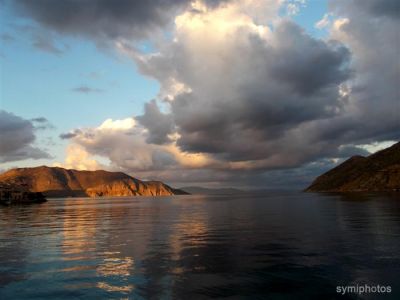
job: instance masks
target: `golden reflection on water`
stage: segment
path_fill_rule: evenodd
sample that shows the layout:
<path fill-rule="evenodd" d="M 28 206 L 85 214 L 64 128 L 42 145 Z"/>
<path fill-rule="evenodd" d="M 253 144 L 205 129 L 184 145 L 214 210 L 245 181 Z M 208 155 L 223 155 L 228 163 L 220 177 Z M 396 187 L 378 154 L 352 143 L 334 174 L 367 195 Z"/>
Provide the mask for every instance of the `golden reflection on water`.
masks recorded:
<path fill-rule="evenodd" d="M 102 225 L 107 227 L 107 223 L 104 219 L 98 218 L 98 214 L 104 216 L 104 211 L 99 210 L 99 207 L 92 204 L 91 200 L 85 199 L 65 199 L 65 205 L 68 209 L 65 214 L 63 225 L 63 240 L 62 244 L 63 256 L 63 261 L 76 261 L 92 259 L 92 260 L 101 258 L 101 262 L 94 266 L 87 265 L 85 266 L 80 265 L 64 268 L 63 271 L 68 272 L 76 272 L 88 270 L 94 270 L 99 280 L 95 285 L 98 288 L 108 292 L 116 292 L 129 293 L 134 289 L 134 285 L 127 283 L 134 269 L 134 258 L 127 256 L 122 256 L 119 251 L 105 251 L 94 256 L 92 252 L 99 250 L 100 245 L 97 245 L 97 240 L 96 235 L 97 231 L 104 233 Z M 121 211 L 113 209 L 111 214 L 119 216 Z M 120 284 L 115 286 L 111 281 L 117 282 Z M 117 281 L 115 277 L 118 277 Z"/>
<path fill-rule="evenodd" d="M 106 278 L 111 277 L 120 276 L 118 282 L 124 282 L 128 280 L 134 268 L 134 258 L 128 257 L 120 258 L 116 256 L 120 252 L 105 252 L 110 256 L 104 258 L 103 263 L 98 266 L 96 270 L 98 275 Z M 134 289 L 134 285 L 130 284 L 120 285 L 114 285 L 103 281 L 97 282 L 97 287 L 104 290 L 108 292 L 130 292 Z"/>
<path fill-rule="evenodd" d="M 130 284 L 131 285 L 120 286 L 112 285 L 105 282 L 98 282 L 97 285 L 97 287 L 104 290 L 108 292 L 124 292 L 126 293 L 131 292 L 134 288 L 134 286 Z"/>
<path fill-rule="evenodd" d="M 132 269 L 134 263 L 133 259 L 129 257 L 124 257 L 126 258 L 106 258 L 104 259 L 104 263 L 98 266 L 96 270 L 99 275 L 104 276 L 129 276 L 131 273 L 131 267 Z"/>
<path fill-rule="evenodd" d="M 117 205 L 113 207 L 96 205 L 89 199 L 65 199 L 66 210 L 63 222 L 63 235 L 62 248 L 64 261 L 75 261 L 79 264 L 83 260 L 98 261 L 96 265 L 76 266 L 70 266 L 64 269 L 65 272 L 95 271 L 97 280 L 91 284 L 97 288 L 110 293 L 130 293 L 136 288 L 131 279 L 135 272 L 135 260 L 133 255 L 140 257 L 145 257 L 148 250 L 148 240 L 153 237 L 149 235 L 142 235 L 142 232 L 150 233 L 158 230 L 153 223 L 135 224 L 135 219 L 126 219 L 126 207 Z M 184 205 L 183 209 L 176 211 L 175 221 L 162 239 L 166 239 L 166 245 L 169 245 L 169 260 L 180 261 L 186 248 L 193 248 L 192 256 L 199 255 L 197 248 L 201 248 L 206 242 L 209 232 L 208 215 L 201 205 Z M 120 240 L 113 230 L 119 226 L 120 221 L 127 227 L 127 222 L 132 222 L 131 240 Z M 134 210 L 138 215 L 147 214 L 157 219 L 160 212 L 145 208 L 138 209 Z M 129 256 L 121 252 L 120 245 L 126 245 L 134 241 L 134 253 Z M 185 273 L 185 267 L 175 265 L 170 268 L 171 273 L 176 275 Z M 195 270 L 201 270 L 205 268 L 197 259 L 190 267 Z M 104 244 L 104 240 L 109 240 L 112 244 Z"/>
<path fill-rule="evenodd" d="M 204 239 L 207 235 L 209 230 L 208 217 L 206 211 L 202 210 L 196 210 L 196 213 L 189 213 L 185 211 L 181 211 L 172 229 L 171 234 L 169 238 L 169 244 L 171 248 L 171 259 L 175 261 L 179 261 L 183 258 L 181 256 L 184 248 L 189 246 L 195 248 L 199 247 L 204 243 Z M 181 267 L 177 266 L 171 270 L 171 273 L 176 274 L 183 274 L 185 270 Z"/>
<path fill-rule="evenodd" d="M 65 205 L 66 209 L 63 227 L 63 237 L 62 250 L 65 255 L 69 256 L 93 250 L 96 242 L 93 238 L 96 232 L 97 225 L 96 209 L 87 209 L 84 205 L 87 200 L 83 199 L 65 199 Z"/>

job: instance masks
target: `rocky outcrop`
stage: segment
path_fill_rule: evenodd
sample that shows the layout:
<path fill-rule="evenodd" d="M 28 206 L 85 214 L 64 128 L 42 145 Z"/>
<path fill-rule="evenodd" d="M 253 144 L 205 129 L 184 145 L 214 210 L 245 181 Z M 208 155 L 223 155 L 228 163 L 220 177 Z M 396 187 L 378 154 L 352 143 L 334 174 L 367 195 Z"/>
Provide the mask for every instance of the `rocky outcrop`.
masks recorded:
<path fill-rule="evenodd" d="M 91 197 L 111 196 L 161 196 L 176 195 L 189 194 L 181 190 L 174 189 L 167 185 L 161 182 L 155 181 L 140 182 L 136 183 L 128 180 L 122 180 L 120 181 L 114 181 L 108 184 L 103 184 L 86 190 L 87 195 Z"/>
<path fill-rule="evenodd" d="M 373 192 L 390 191 L 400 191 L 400 142 L 388 148 L 375 153 L 367 157 L 357 156 L 352 157 L 333 169 L 318 177 L 306 190 L 309 192 L 352 192 L 369 191 Z"/>
<path fill-rule="evenodd" d="M 25 187 L 19 187 L 9 184 L 0 183 L 0 204 L 4 205 L 17 204 L 23 204 L 42 203 L 47 201 L 42 193 L 38 192 L 30 192 L 23 188 Z"/>
<path fill-rule="evenodd" d="M 64 197 L 87 196 L 93 197 L 110 196 L 160 196 L 186 194 L 188 193 L 173 188 L 161 182 L 153 181 L 142 181 L 121 172 L 110 172 L 101 170 L 95 171 L 86 171 L 70 170 L 62 168 L 42 166 L 34 168 L 19 168 L 10 170 L 0 175 L 0 183 L 9 184 L 16 186 L 24 186 L 28 192 L 41 192 L 48 197 Z"/>

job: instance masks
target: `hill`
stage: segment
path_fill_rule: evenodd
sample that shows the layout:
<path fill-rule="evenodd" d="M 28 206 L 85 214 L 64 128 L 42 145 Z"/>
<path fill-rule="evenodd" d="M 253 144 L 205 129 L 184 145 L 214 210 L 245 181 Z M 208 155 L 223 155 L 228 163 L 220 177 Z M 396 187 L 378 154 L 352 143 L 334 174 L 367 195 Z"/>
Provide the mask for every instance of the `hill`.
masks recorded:
<path fill-rule="evenodd" d="M 383 150 L 377 152 L 367 157 L 359 156 L 353 156 L 338 166 L 318 177 L 315 180 L 305 191 L 312 192 L 344 192 L 367 191 L 379 192 L 382 191 L 400 191 L 400 141 L 392 146 Z"/>
<path fill-rule="evenodd" d="M 142 181 L 121 172 L 110 172 L 102 170 L 92 171 L 83 171 L 73 170 L 56 167 L 41 166 L 33 168 L 22 168 L 12 169 L 0 175 L 0 183 L 16 186 L 31 192 L 41 192 L 48 197 L 65 197 L 88 196 L 92 197 L 111 196 L 160 196 L 186 194 L 186 192 L 173 188 L 159 181 Z"/>

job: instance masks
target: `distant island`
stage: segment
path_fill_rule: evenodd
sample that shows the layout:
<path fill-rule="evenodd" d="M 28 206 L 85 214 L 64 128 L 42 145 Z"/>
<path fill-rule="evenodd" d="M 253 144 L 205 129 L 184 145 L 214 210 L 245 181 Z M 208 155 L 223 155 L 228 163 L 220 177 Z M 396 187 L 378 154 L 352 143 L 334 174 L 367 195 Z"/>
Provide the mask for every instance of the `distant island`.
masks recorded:
<path fill-rule="evenodd" d="M 305 191 L 310 192 L 373 192 L 400 191 L 400 141 L 392 146 L 383 150 L 377 152 L 367 157 L 359 156 L 354 156 L 344 162 L 338 166 L 318 177 L 315 180 Z"/>
<path fill-rule="evenodd" d="M 20 168 L 12 169 L 0 175 L 0 192 L 5 192 L 5 189 L 11 187 L 15 191 L 21 191 L 33 193 L 41 193 L 46 197 L 91 197 L 114 196 L 163 196 L 188 194 L 187 192 L 173 188 L 159 181 L 142 181 L 121 172 L 110 172 L 102 170 L 92 171 L 83 171 L 53 167 L 41 166 L 32 168 Z"/>
<path fill-rule="evenodd" d="M 225 195 L 242 194 L 247 192 L 245 191 L 234 188 L 208 188 L 196 186 L 188 186 L 186 187 L 181 187 L 180 190 L 182 190 L 191 194 L 204 195 Z"/>

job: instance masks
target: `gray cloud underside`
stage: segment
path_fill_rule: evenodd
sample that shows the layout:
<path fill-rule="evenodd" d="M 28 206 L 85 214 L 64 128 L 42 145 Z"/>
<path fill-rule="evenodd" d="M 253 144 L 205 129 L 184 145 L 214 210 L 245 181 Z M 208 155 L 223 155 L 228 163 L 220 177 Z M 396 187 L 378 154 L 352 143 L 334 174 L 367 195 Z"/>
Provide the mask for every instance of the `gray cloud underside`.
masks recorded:
<path fill-rule="evenodd" d="M 69 132 L 71 133 L 63 133 L 58 136 L 62 139 L 71 139 L 77 136 L 77 133 L 73 132 Z"/>
<path fill-rule="evenodd" d="M 354 1 L 350 1 L 349 0 L 350 4 L 346 4 L 352 6 L 352 9 L 357 9 L 360 11 L 367 11 L 370 16 L 385 17 L 400 19 L 400 2 L 397 0 L 356 0 Z"/>
<path fill-rule="evenodd" d="M 184 44 L 175 43 L 171 48 L 165 50 L 165 55 L 154 56 L 144 63 L 139 61 L 142 71 L 162 81 L 171 74 L 179 75 L 177 79 L 191 88 L 191 92 L 180 94 L 171 103 L 171 115 L 181 137 L 177 143 L 184 151 L 211 153 L 220 159 L 234 161 L 271 159 L 267 165 L 260 164 L 260 168 L 297 165 L 313 157 L 325 147 L 326 143 L 310 147 L 313 137 L 306 135 L 313 130 L 313 122 L 320 120 L 329 120 L 339 116 L 343 106 L 337 86 L 351 77 L 351 71 L 349 67 L 350 53 L 348 49 L 338 42 L 325 42 L 312 38 L 292 22 L 284 21 L 277 25 L 274 32 L 275 46 L 267 44 L 256 35 L 241 33 L 233 53 L 229 52 L 230 56 L 220 58 L 229 62 L 229 72 L 225 71 L 224 65 L 214 66 L 206 60 L 199 65 L 193 65 L 193 57 L 187 53 Z M 156 128 L 152 126 L 151 131 L 154 136 L 166 133 L 164 126 L 156 133 Z M 152 118 L 146 109 L 143 118 Z"/>
<path fill-rule="evenodd" d="M 8 162 L 21 160 L 30 158 L 34 159 L 47 158 L 51 157 L 44 151 L 32 145 L 34 144 L 35 138 L 35 128 L 31 121 L 24 119 L 6 111 L 0 109 L 0 162 Z"/>
<path fill-rule="evenodd" d="M 55 1 L 51 0 L 17 0 L 11 2 L 16 11 L 20 14 L 30 17 L 46 27 L 61 33 L 84 36 L 102 40 L 104 39 L 129 38 L 141 39 L 147 37 L 149 33 L 163 28 L 169 24 L 177 13 L 188 6 L 191 0 L 158 0 L 146 1 L 124 0 L 115 1 L 103 0 L 80 1 L 72 0 Z M 211 6 L 215 6 L 224 1 L 210 0 L 206 3 Z"/>
<path fill-rule="evenodd" d="M 138 116 L 137 119 L 142 125 L 148 129 L 149 134 L 147 138 L 147 143 L 159 144 L 163 144 L 169 142 L 168 134 L 170 134 L 173 132 L 174 124 L 173 119 L 171 115 L 163 114 L 157 105 L 156 101 L 153 100 L 145 104 L 145 112 L 143 116 Z"/>
<path fill-rule="evenodd" d="M 307 35 L 296 25 L 290 22 L 282 22 L 274 31 L 278 44 L 271 48 L 250 34 L 243 43 L 243 34 L 232 56 L 221 57 L 229 62 L 229 73 L 220 64 L 216 67 L 205 58 L 200 65 L 193 65 L 194 60 L 183 43 L 176 43 L 146 61 L 138 61 L 142 71 L 162 82 L 171 75 L 191 88 L 191 92 L 178 95 L 171 104 L 171 113 L 180 135 L 178 145 L 185 151 L 210 153 L 219 159 L 231 161 L 256 160 L 254 168 L 266 169 L 280 167 L 294 167 L 324 157 L 340 157 L 340 146 L 387 140 L 400 140 L 400 94 L 398 86 L 400 75 L 398 19 L 394 17 L 390 7 L 398 5 L 391 1 L 370 1 L 363 10 L 359 9 L 359 1 L 337 1 L 333 7 L 339 15 L 350 18 L 350 23 L 341 28 L 351 38 L 328 42 L 317 40 Z M 350 95 L 341 95 L 339 89 L 341 83 L 351 89 Z"/>
<path fill-rule="evenodd" d="M 400 25 L 400 2 L 393 0 L 380 1 L 376 0 L 370 0 L 364 1 L 355 0 L 351 1 L 332 1 L 331 5 L 334 12 L 349 19 L 349 22 L 341 27 L 341 31 L 348 36 L 342 39 L 354 53 L 353 67 L 357 76 L 351 86 L 352 90 L 352 99 L 358 110 L 348 117 L 352 117 L 354 123 L 352 133 L 348 132 L 348 136 L 353 139 L 359 138 L 373 140 L 400 139 L 400 90 L 398 85 L 400 78 L 400 60 L 398 59 L 400 51 L 400 35 L 398 29 Z"/>

